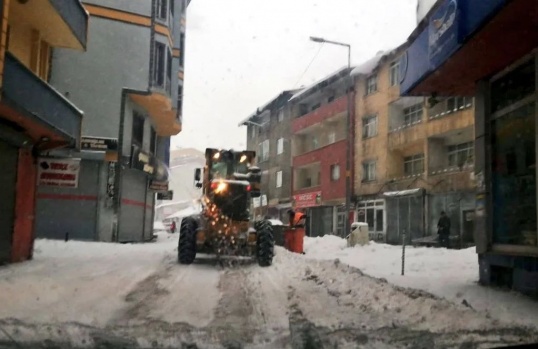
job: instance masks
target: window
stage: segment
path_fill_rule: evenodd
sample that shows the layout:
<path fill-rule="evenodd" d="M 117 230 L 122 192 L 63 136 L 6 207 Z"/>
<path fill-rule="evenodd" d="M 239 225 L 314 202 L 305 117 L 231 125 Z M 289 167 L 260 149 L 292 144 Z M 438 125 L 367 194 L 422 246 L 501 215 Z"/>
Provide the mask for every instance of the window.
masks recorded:
<path fill-rule="evenodd" d="M 165 88 L 169 95 L 170 93 L 171 95 L 171 87 L 172 67 L 172 55 L 170 51 L 168 49 L 167 51 L 167 68 L 166 83 Z"/>
<path fill-rule="evenodd" d="M 154 85 L 160 87 L 164 87 L 165 62 L 166 52 L 166 47 L 163 43 L 156 42 L 155 45 L 154 67 L 153 76 L 153 81 Z"/>
<path fill-rule="evenodd" d="M 313 105 L 310 110 L 313 111 L 319 108 L 321 105 L 322 104 L 318 103 L 314 105 Z"/>
<path fill-rule="evenodd" d="M 284 151 L 284 140 L 283 138 L 279 138 L 277 142 L 277 155 L 280 154 L 282 154 Z"/>
<path fill-rule="evenodd" d="M 182 105 L 183 87 L 179 85 L 178 86 L 177 103 L 177 109 L 180 113 L 182 110 Z"/>
<path fill-rule="evenodd" d="M 155 155 L 156 153 L 156 133 L 154 128 L 152 127 L 151 126 L 150 137 L 150 152 Z"/>
<path fill-rule="evenodd" d="M 408 126 L 421 121 L 422 119 L 423 111 L 423 107 L 422 103 L 419 103 L 412 106 L 403 109 L 404 119 L 404 125 Z"/>
<path fill-rule="evenodd" d="M 267 161 L 269 158 L 269 144 L 270 146 L 269 140 L 266 140 L 259 144 L 259 160 L 260 162 Z"/>
<path fill-rule="evenodd" d="M 374 161 L 370 161 L 368 162 L 364 162 L 363 165 L 363 181 L 367 182 L 368 181 L 374 181 L 376 178 L 376 162 Z"/>
<path fill-rule="evenodd" d="M 404 174 L 407 175 L 413 175 L 420 174 L 424 172 L 424 154 L 417 154 L 415 155 L 409 156 L 404 158 Z"/>
<path fill-rule="evenodd" d="M 363 138 L 369 138 L 377 135 L 377 116 L 371 116 L 363 118 Z"/>
<path fill-rule="evenodd" d="M 334 101 L 335 97 L 333 94 L 332 96 L 328 97 L 327 102 L 330 103 L 333 101 Z"/>
<path fill-rule="evenodd" d="M 139 146 L 142 146 L 144 131 L 144 116 L 138 112 L 134 111 L 132 117 L 132 144 L 135 144 Z"/>
<path fill-rule="evenodd" d="M 278 122 L 282 122 L 284 119 L 284 111 L 285 110 L 281 109 L 278 112 Z"/>
<path fill-rule="evenodd" d="M 472 104 L 471 98 L 465 97 L 451 97 L 446 100 L 446 107 L 447 111 L 456 111 L 460 109 L 463 109 L 467 107 L 470 107 Z"/>
<path fill-rule="evenodd" d="M 373 93 L 377 91 L 377 74 L 376 74 L 367 78 L 367 85 L 366 94 L 368 95 Z"/>
<path fill-rule="evenodd" d="M 448 154 L 448 158 L 449 166 L 461 166 L 473 160 L 474 145 L 473 142 L 467 142 L 461 144 L 448 146 L 447 150 Z"/>
<path fill-rule="evenodd" d="M 180 35 L 180 42 L 179 46 L 180 54 L 179 60 L 180 58 L 180 67 L 183 67 L 184 65 L 184 60 L 185 52 L 184 54 L 185 46 L 185 35 L 186 34 L 182 33 Z"/>
<path fill-rule="evenodd" d="M 331 144 L 336 142 L 336 133 L 334 131 L 330 131 L 328 134 L 328 144 Z"/>
<path fill-rule="evenodd" d="M 278 188 L 282 187 L 282 171 L 278 171 L 276 174 L 276 188 Z"/>
<path fill-rule="evenodd" d="M 252 139 L 256 137 L 256 127 L 252 125 L 248 127 L 250 128 L 250 134 Z"/>
<path fill-rule="evenodd" d="M 315 136 L 312 136 L 311 141 L 311 148 L 312 146 L 311 150 L 314 150 L 319 148 L 319 142 L 317 136 L 313 135 Z"/>
<path fill-rule="evenodd" d="M 333 165 L 332 164 L 330 168 L 331 174 L 331 181 L 338 181 L 340 178 L 340 166 L 337 164 Z"/>
<path fill-rule="evenodd" d="M 162 19 L 160 20 L 165 20 L 167 19 L 168 7 L 168 0 L 157 0 L 157 7 L 156 14 L 157 18 Z"/>
<path fill-rule="evenodd" d="M 390 86 L 395 86 L 399 84 L 399 63 L 397 60 L 396 62 L 392 62 L 390 66 L 390 77 L 389 75 L 390 81 Z"/>

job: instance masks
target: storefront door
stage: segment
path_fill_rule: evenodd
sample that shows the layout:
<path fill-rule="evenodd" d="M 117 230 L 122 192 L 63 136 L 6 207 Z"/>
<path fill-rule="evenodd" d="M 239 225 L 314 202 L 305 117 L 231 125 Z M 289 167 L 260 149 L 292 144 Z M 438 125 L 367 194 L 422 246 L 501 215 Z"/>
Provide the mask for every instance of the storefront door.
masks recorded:
<path fill-rule="evenodd" d="M 0 171 L 0 182 L 2 185 L 2 193 L 0 196 L 0 264 L 6 263 L 11 260 L 11 252 L 14 222 L 16 187 L 17 172 L 18 152 L 18 148 L 12 146 L 0 140 L 0 167 L 3 171 Z"/>

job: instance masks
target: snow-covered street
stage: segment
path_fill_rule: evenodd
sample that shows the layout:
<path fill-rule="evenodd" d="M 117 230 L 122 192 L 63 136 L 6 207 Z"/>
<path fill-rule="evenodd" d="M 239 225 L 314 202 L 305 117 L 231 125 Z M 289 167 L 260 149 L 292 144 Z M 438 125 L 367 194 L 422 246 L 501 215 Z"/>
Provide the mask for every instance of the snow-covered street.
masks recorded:
<path fill-rule="evenodd" d="M 375 260 L 372 253 L 368 258 L 353 260 L 352 254 L 360 251 L 360 247 L 344 250 L 329 239 L 307 239 L 307 255 L 296 255 L 277 247 L 273 267 L 262 268 L 246 260 L 232 266 L 220 264 L 207 256 L 200 256 L 192 266 L 177 265 L 177 235 L 160 234 L 156 243 L 123 245 L 89 242 L 37 240 L 34 261 L 0 268 L 0 347 L 17 347 L 19 343 L 35 343 L 47 340 L 62 347 L 88 347 L 97 344 L 118 347 L 254 348 L 357 348 L 401 347 L 440 348 L 474 344 L 468 347 L 488 347 L 505 344 L 538 341 L 537 329 L 513 323 L 511 318 L 502 321 L 472 303 L 472 308 L 455 301 L 449 296 L 447 300 L 422 291 L 392 285 L 401 283 L 386 274 L 388 281 L 363 274 L 375 271 L 374 262 L 385 263 L 391 259 L 381 252 Z M 410 251 L 409 282 L 416 279 L 418 271 Z M 368 249 L 381 249 L 381 245 L 371 245 Z M 506 292 L 506 297 L 518 297 Z"/>

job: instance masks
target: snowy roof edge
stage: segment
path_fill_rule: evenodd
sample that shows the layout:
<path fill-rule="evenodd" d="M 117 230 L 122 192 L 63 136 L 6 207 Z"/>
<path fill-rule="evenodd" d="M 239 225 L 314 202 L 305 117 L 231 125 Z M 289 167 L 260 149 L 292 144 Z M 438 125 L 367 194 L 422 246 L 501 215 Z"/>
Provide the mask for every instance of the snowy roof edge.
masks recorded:
<path fill-rule="evenodd" d="M 240 126 L 244 126 L 246 122 L 259 115 L 270 105 L 276 100 L 283 95 L 287 93 L 296 93 L 296 92 L 301 89 L 292 89 L 288 90 L 285 90 L 281 92 L 277 95 L 271 99 L 261 107 L 256 109 L 257 110 L 246 118 L 241 121 L 238 125 L 240 128 Z"/>
<path fill-rule="evenodd" d="M 307 93 L 323 82 L 332 78 L 340 74 L 346 70 L 349 69 L 353 71 L 354 67 L 349 68 L 345 66 L 337 70 L 332 72 L 328 75 L 323 78 L 316 81 L 307 87 L 304 88 L 299 91 L 292 96 L 289 100 L 290 101 L 294 100 Z"/>
<path fill-rule="evenodd" d="M 375 69 L 379 67 L 381 61 L 385 58 L 395 54 L 405 49 L 409 42 L 405 41 L 403 43 L 391 49 L 385 50 L 380 51 L 379 53 L 360 64 L 355 67 L 351 72 L 351 76 L 368 75 L 372 73 Z"/>

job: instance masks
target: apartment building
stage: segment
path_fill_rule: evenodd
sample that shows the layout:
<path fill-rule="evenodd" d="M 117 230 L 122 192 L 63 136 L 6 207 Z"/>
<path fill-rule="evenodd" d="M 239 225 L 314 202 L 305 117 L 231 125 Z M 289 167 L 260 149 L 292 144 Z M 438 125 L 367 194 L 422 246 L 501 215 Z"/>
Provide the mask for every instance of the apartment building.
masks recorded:
<path fill-rule="evenodd" d="M 1 90 L 0 111 L 0 181 L 3 193 L 0 199 L 0 264 L 30 259 L 32 255 L 35 225 L 34 226 L 36 182 L 43 180 L 42 173 L 38 169 L 39 158 L 43 153 L 56 148 L 78 148 L 80 141 L 80 133 L 83 114 L 70 100 L 56 91 L 49 83 L 50 73 L 50 58 L 52 50 L 59 47 L 69 50 L 84 51 L 87 43 L 88 14 L 78 1 L 59 1 L 53 0 L 27 1 L 3 0 L 0 4 L 0 81 Z M 48 172 L 50 181 L 54 179 L 57 172 Z"/>
<path fill-rule="evenodd" d="M 297 90 L 288 90 L 281 93 L 267 103 L 246 119 L 239 124 L 247 127 L 247 149 L 257 151 L 257 165 L 262 171 L 261 188 L 262 196 L 258 199 L 253 200 L 253 207 L 255 216 L 267 216 L 280 219 L 287 222 L 287 212 L 291 207 L 291 182 L 292 178 L 291 161 L 291 125 L 292 119 L 288 101 Z"/>
<path fill-rule="evenodd" d="M 75 239 L 124 242 L 149 240 L 152 236 L 154 208 L 157 193 L 167 190 L 170 137 L 181 132 L 181 105 L 184 52 L 186 0 L 125 1 L 121 0 L 89 0 L 82 2 L 90 16 L 87 51 L 78 53 L 63 49 L 56 49 L 52 56 L 51 84 L 62 94 L 69 97 L 85 114 L 82 126 L 82 149 L 49 152 L 48 156 L 77 159 L 79 166 L 77 182 L 68 187 L 44 185 L 38 188 L 36 226 L 38 237 L 61 238 L 67 235 Z"/>
<path fill-rule="evenodd" d="M 306 210 L 309 217 L 307 231 L 312 236 L 318 236 L 331 233 L 342 236 L 346 217 L 345 208 L 346 187 L 345 183 L 346 167 L 346 150 L 347 142 L 346 137 L 347 93 L 352 93 L 349 78 L 350 69 L 346 67 L 341 69 L 325 78 L 293 95 L 290 101 L 291 114 L 293 119 L 291 124 L 292 134 L 293 179 L 292 184 L 293 204 L 296 209 Z"/>
<path fill-rule="evenodd" d="M 388 52 L 382 53 L 354 70 L 356 95 L 356 107 L 355 192 L 357 200 L 357 220 L 368 222 L 372 238 L 390 243 L 401 243 L 404 232 L 410 240 L 436 234 L 440 212 L 445 211 L 451 219 L 453 235 L 460 235 L 464 242 L 472 242 L 472 218 L 474 210 L 473 155 L 474 125 L 473 98 L 454 97 L 447 98 L 401 97 L 399 89 L 402 53 L 407 49 L 405 45 Z"/>

